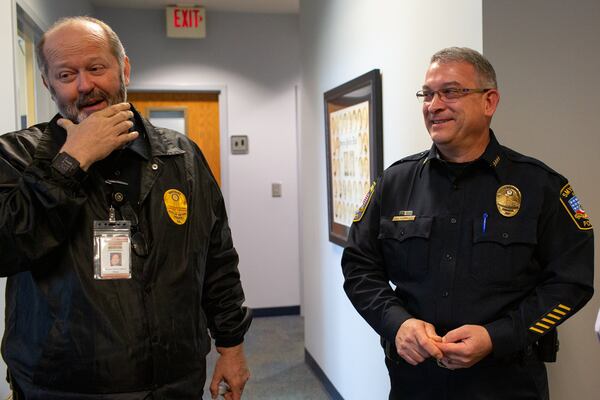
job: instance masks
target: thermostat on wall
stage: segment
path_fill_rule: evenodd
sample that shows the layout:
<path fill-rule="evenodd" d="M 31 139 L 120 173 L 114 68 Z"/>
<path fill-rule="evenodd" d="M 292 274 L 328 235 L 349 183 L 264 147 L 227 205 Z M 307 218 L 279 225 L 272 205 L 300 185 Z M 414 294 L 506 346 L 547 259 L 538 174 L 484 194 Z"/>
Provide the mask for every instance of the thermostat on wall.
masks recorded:
<path fill-rule="evenodd" d="M 247 135 L 233 135 L 230 137 L 231 147 L 231 154 L 248 154 L 249 150 L 249 144 Z"/>

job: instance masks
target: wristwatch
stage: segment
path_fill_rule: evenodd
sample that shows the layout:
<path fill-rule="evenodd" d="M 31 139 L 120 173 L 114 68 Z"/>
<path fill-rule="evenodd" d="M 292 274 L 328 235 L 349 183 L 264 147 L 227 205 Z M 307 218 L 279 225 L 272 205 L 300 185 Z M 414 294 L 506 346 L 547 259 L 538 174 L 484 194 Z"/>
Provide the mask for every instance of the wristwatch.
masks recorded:
<path fill-rule="evenodd" d="M 52 168 L 53 168 L 58 172 L 65 177 L 69 178 L 73 178 L 81 181 L 86 175 L 85 171 L 80 168 L 80 164 L 78 160 L 74 158 L 65 152 L 61 152 L 56 155 L 51 164 Z"/>

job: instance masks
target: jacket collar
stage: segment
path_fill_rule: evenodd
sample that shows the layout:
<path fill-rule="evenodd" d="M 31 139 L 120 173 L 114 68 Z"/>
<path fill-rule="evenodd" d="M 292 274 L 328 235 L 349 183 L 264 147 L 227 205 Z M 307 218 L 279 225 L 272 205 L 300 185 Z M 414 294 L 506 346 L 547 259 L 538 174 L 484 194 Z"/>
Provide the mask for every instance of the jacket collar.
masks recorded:
<path fill-rule="evenodd" d="M 125 147 L 126 148 L 135 153 L 147 161 L 151 156 L 151 152 L 150 145 L 147 138 L 148 136 L 144 125 L 141 119 L 141 116 L 133 107 L 131 104 L 132 110 L 134 113 L 134 125 L 133 129 L 137 131 L 140 135 L 135 140 L 127 144 Z"/>
<path fill-rule="evenodd" d="M 154 126 L 146 119 L 140 116 L 140 120 L 141 120 L 145 130 L 148 134 L 148 141 L 150 145 L 151 153 L 152 157 L 169 156 L 182 154 L 186 152 L 178 146 L 176 139 L 173 135 L 167 135 L 162 128 L 158 128 Z"/>
<path fill-rule="evenodd" d="M 52 160 L 56 155 L 65 142 L 67 134 L 64 129 L 57 125 L 56 121 L 63 117 L 59 114 L 56 114 L 52 119 L 45 127 L 43 131 L 38 145 L 34 154 L 34 158 L 45 160 Z"/>

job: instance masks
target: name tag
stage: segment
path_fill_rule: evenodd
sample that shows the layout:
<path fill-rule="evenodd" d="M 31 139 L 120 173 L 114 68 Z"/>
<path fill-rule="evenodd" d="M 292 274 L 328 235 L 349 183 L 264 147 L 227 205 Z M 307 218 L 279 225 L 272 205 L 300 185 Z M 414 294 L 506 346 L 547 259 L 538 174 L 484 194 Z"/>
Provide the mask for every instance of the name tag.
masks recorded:
<path fill-rule="evenodd" d="M 416 218 L 416 216 L 412 215 L 397 215 L 399 216 L 394 216 L 392 219 L 393 222 L 406 221 L 414 221 Z"/>

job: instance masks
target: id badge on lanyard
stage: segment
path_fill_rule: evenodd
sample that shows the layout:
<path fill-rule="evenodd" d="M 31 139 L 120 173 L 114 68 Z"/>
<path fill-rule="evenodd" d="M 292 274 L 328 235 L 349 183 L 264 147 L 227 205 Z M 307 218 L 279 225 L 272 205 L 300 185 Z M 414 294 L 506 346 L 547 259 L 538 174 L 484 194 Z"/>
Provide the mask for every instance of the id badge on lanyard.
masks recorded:
<path fill-rule="evenodd" d="M 111 206 L 109 213 L 109 221 L 94 220 L 93 238 L 94 242 L 94 278 L 99 280 L 116 279 L 130 279 L 132 275 L 131 272 L 131 221 L 125 220 L 116 220 L 114 208 Z"/>

